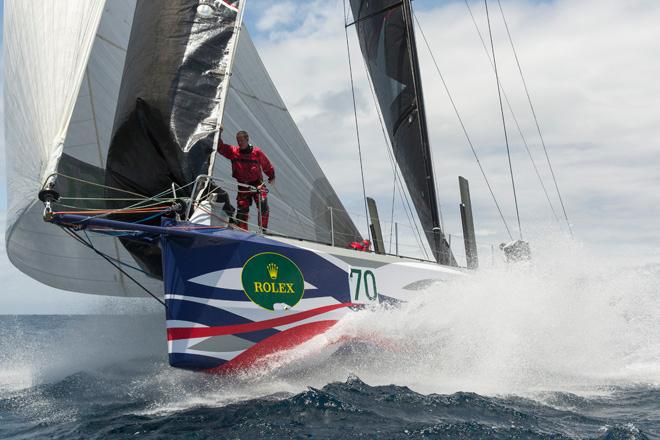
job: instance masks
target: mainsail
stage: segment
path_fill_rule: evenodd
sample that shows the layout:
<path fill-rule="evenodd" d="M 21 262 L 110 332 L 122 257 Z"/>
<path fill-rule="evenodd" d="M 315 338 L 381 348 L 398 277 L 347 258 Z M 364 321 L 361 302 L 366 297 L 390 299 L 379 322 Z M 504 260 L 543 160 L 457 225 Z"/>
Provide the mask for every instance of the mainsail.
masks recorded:
<path fill-rule="evenodd" d="M 7 253 L 15 266 L 37 280 L 61 289 L 108 295 L 137 296 L 143 293 L 105 260 L 41 219 L 43 207 L 37 200 L 37 194 L 51 173 L 56 173 L 55 188 L 68 199 L 62 203 L 82 208 L 113 208 L 130 202 L 115 200 L 132 193 L 150 197 L 175 185 L 187 186 L 200 174 L 207 174 L 211 164 L 213 176 L 231 182 L 229 162 L 222 159 L 211 162 L 218 124 L 218 89 L 230 54 L 235 53 L 230 85 L 224 105 L 223 123 L 228 137 L 240 129 L 249 131 L 252 143 L 262 146 L 276 166 L 278 178 L 271 197 L 271 230 L 282 234 L 313 241 L 330 242 L 330 211 L 333 207 L 335 242 L 342 246 L 360 236 L 308 147 L 268 75 L 246 29 L 241 31 L 235 52 L 226 50 L 228 41 L 238 29 L 238 9 L 244 7 L 244 0 L 215 2 L 213 15 L 200 14 L 196 0 L 173 0 L 165 3 L 146 0 L 66 0 L 55 4 L 8 0 L 5 9 L 5 87 L 10 211 L 7 234 Z M 157 276 L 159 248 L 136 248 L 111 236 L 94 236 L 95 248 L 119 262 L 136 267 Z M 160 281 L 135 271 L 135 277 L 153 291 L 162 291 Z"/>
<path fill-rule="evenodd" d="M 424 107 L 422 90 L 414 38 L 411 4 L 409 0 L 350 0 L 351 6 L 362 53 L 367 65 L 389 135 L 395 158 L 402 173 L 426 236 L 437 261 L 443 264 L 456 264 L 441 229 Z"/>

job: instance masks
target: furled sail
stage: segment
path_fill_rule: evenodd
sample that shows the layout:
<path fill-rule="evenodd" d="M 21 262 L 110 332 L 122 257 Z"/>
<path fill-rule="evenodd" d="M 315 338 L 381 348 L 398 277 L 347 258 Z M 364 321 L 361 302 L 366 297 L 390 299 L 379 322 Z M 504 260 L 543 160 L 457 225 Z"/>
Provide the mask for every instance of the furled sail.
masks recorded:
<path fill-rule="evenodd" d="M 63 231 L 42 221 L 43 207 L 36 196 L 49 175 L 56 172 L 55 187 L 65 198 L 58 209 L 114 208 L 133 202 L 116 199 L 131 197 L 129 193 L 150 197 L 175 185 L 184 186 L 211 168 L 214 176 L 231 182 L 229 163 L 221 157 L 212 162 L 221 97 L 219 91 L 230 54 L 234 53 L 231 81 L 224 105 L 224 122 L 226 137 L 240 129 L 250 131 L 251 141 L 264 149 L 277 169 L 277 183 L 271 193 L 271 230 L 282 234 L 315 241 L 330 242 L 329 206 L 334 208 L 335 242 L 342 244 L 360 236 L 301 135 L 269 77 L 245 28 L 241 32 L 234 52 L 226 46 L 238 27 L 237 16 L 245 1 L 216 1 L 211 12 L 196 0 L 173 0 L 165 3 L 146 0 L 64 0 L 53 7 L 50 3 L 9 0 L 5 8 L 5 89 L 10 211 L 7 228 L 7 252 L 14 265 L 35 279 L 52 286 L 80 292 L 124 296 L 141 296 L 141 291 L 97 254 L 71 239 Z M 130 269 L 130 273 L 154 292 L 163 291 L 157 279 L 159 248 L 134 249 L 128 241 L 108 236 L 93 236 L 95 247 L 115 260 L 150 273 L 152 277 Z M 70 55 L 55 58 L 53 53 Z"/>
<path fill-rule="evenodd" d="M 423 98 L 413 32 L 412 15 L 409 0 L 350 0 L 351 6 L 362 53 L 367 65 L 389 135 L 395 157 L 407 186 L 426 236 L 437 261 L 444 264 L 456 264 L 441 230 L 423 102 Z"/>

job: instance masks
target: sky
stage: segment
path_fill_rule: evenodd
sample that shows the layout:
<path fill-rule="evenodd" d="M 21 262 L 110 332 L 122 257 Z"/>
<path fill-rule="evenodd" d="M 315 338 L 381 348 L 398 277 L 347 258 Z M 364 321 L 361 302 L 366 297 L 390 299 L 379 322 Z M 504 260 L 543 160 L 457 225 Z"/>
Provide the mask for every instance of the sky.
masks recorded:
<path fill-rule="evenodd" d="M 660 214 L 660 131 L 660 59 L 660 3 L 654 0 L 559 0 L 553 1 L 501 0 L 576 241 L 626 265 L 660 264 L 660 233 L 657 228 Z M 280 1 L 252 0 L 248 3 L 245 21 L 276 86 L 329 179 L 350 212 L 361 213 L 363 209 L 341 0 Z M 495 76 L 464 1 L 415 0 L 414 6 L 419 22 L 444 77 L 513 235 L 518 233 Z M 460 220 L 457 175 L 463 175 L 470 181 L 479 250 L 509 239 L 418 29 L 417 38 L 432 151 L 445 230 L 460 244 Z M 533 244 L 536 236 L 566 236 L 564 219 L 496 1 L 489 1 L 496 57 L 502 85 L 550 197 L 551 209 L 510 112 L 505 113 L 523 234 Z M 367 193 L 376 198 L 386 230 L 392 218 L 405 231 L 408 225 L 398 196 L 391 216 L 393 175 L 353 28 L 349 32 Z M 46 287 L 18 272 L 6 258 L 3 235 L 0 245 L 0 313 L 80 313 L 111 309 L 121 303 L 87 295 L 67 293 Z M 485 38 L 488 34 L 483 1 L 469 1 L 474 17 Z M 3 232 L 6 214 L 6 171 L 0 165 L 0 220 Z M 1 128 L 0 159 L 4 165 L 4 127 Z"/>

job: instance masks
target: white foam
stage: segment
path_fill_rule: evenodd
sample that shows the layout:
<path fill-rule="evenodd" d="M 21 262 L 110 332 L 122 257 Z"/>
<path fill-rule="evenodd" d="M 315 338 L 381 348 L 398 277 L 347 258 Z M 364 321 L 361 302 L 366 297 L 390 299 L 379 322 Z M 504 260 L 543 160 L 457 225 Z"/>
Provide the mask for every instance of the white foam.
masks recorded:
<path fill-rule="evenodd" d="M 351 372 L 370 384 L 389 384 L 406 385 L 422 393 L 468 391 L 486 394 L 529 394 L 545 390 L 596 393 L 607 387 L 643 383 L 659 386 L 660 377 L 660 275 L 648 270 L 621 267 L 573 243 L 549 240 L 545 243 L 532 243 L 534 262 L 483 269 L 474 275 L 431 286 L 422 295 L 399 309 L 380 309 L 350 316 L 312 344 L 279 357 L 272 374 L 293 369 L 302 359 L 318 357 L 319 362 L 294 379 L 317 385 L 334 380 L 344 380 Z M 332 341 L 351 337 L 373 338 L 380 342 L 380 347 L 365 355 L 354 354 L 327 359 Z"/>

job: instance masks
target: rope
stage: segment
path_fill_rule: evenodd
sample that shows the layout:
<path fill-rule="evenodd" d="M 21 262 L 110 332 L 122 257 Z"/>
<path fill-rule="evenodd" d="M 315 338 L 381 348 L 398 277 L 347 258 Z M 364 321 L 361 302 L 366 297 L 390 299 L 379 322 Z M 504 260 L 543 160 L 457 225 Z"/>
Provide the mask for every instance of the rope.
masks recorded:
<path fill-rule="evenodd" d="M 518 132 L 532 164 L 533 168 L 541 186 L 554 218 L 559 224 L 559 219 L 555 209 L 537 166 L 525 137 L 520 126 L 518 119 L 514 111 L 503 84 L 503 82 L 500 78 L 502 93 L 508 109 L 516 126 Z M 465 0 L 465 4 L 468 10 L 476 31 L 478 35 L 487 58 L 494 71 L 494 65 L 484 39 L 480 30 L 468 1 L 469 0 Z"/>
<path fill-rule="evenodd" d="M 513 193 L 520 239 L 523 239 L 516 189 L 509 144 L 504 113 L 501 89 L 497 67 L 495 52 L 490 19 L 489 14 L 487 0 L 484 0 L 486 11 L 487 20 L 494 66 L 497 85 L 498 95 L 504 134 L 508 161 L 511 179 Z"/>
<path fill-rule="evenodd" d="M 366 196 L 366 189 L 364 175 L 359 128 L 354 83 L 349 41 L 346 14 L 346 0 L 343 0 L 345 33 L 350 79 L 355 122 L 356 134 L 360 167 L 362 188 L 365 213 L 367 220 L 367 234 L 369 241 L 372 241 L 369 220 Z"/>
<path fill-rule="evenodd" d="M 437 61 L 431 49 L 425 34 L 415 14 L 415 19 L 420 30 L 423 39 L 433 61 L 444 88 L 449 98 L 451 104 L 456 115 L 465 137 L 477 163 L 478 167 L 490 193 L 492 199 L 495 204 L 501 219 L 510 238 L 513 239 L 511 232 L 490 183 L 474 146 L 459 111 L 437 62 Z"/>
<path fill-rule="evenodd" d="M 548 154 L 546 146 L 540 127 L 538 120 L 524 76 L 522 71 L 521 66 L 505 16 L 503 10 L 500 0 L 497 0 L 498 4 L 505 26 L 508 37 L 521 78 L 527 98 L 539 136 L 551 174 L 554 184 L 562 209 L 567 226 L 571 237 L 573 237 L 573 233 L 570 222 L 568 218 L 564 202 L 560 192 L 555 174 Z"/>
<path fill-rule="evenodd" d="M 92 216 L 92 218 L 96 218 L 105 216 L 110 214 L 121 213 L 129 213 L 130 210 L 137 209 L 146 209 L 162 203 L 162 196 L 173 191 L 169 189 L 162 192 L 151 197 L 145 198 L 143 202 L 139 202 L 128 206 L 124 208 L 121 208 L 104 213 L 101 213 L 95 216 Z M 158 200 L 154 203 L 141 206 L 140 205 L 146 202 L 153 200 Z M 181 189 L 185 188 L 194 184 L 194 181 L 179 188 Z M 174 201 L 176 199 L 169 199 L 170 201 Z M 167 205 L 165 208 L 169 208 Z"/>
<path fill-rule="evenodd" d="M 140 268 L 127 263 L 120 260 L 120 259 L 112 257 L 106 254 L 105 254 L 107 257 L 119 264 L 125 266 L 134 270 L 142 273 L 149 276 L 149 274 L 145 271 Z M 89 243 L 93 244 L 91 239 L 84 229 L 83 231 Z M 128 235 L 134 235 L 136 231 L 131 231 L 134 233 L 132 234 L 125 234 Z M 91 233 L 96 231 L 94 229 L 90 229 Z"/>
<path fill-rule="evenodd" d="M 121 189 L 112 187 L 105 185 L 92 182 L 71 176 L 65 175 L 60 173 L 56 173 L 48 177 L 57 176 L 67 178 L 72 180 L 107 189 L 137 196 L 143 199 L 147 199 L 148 197 L 141 194 Z"/>

